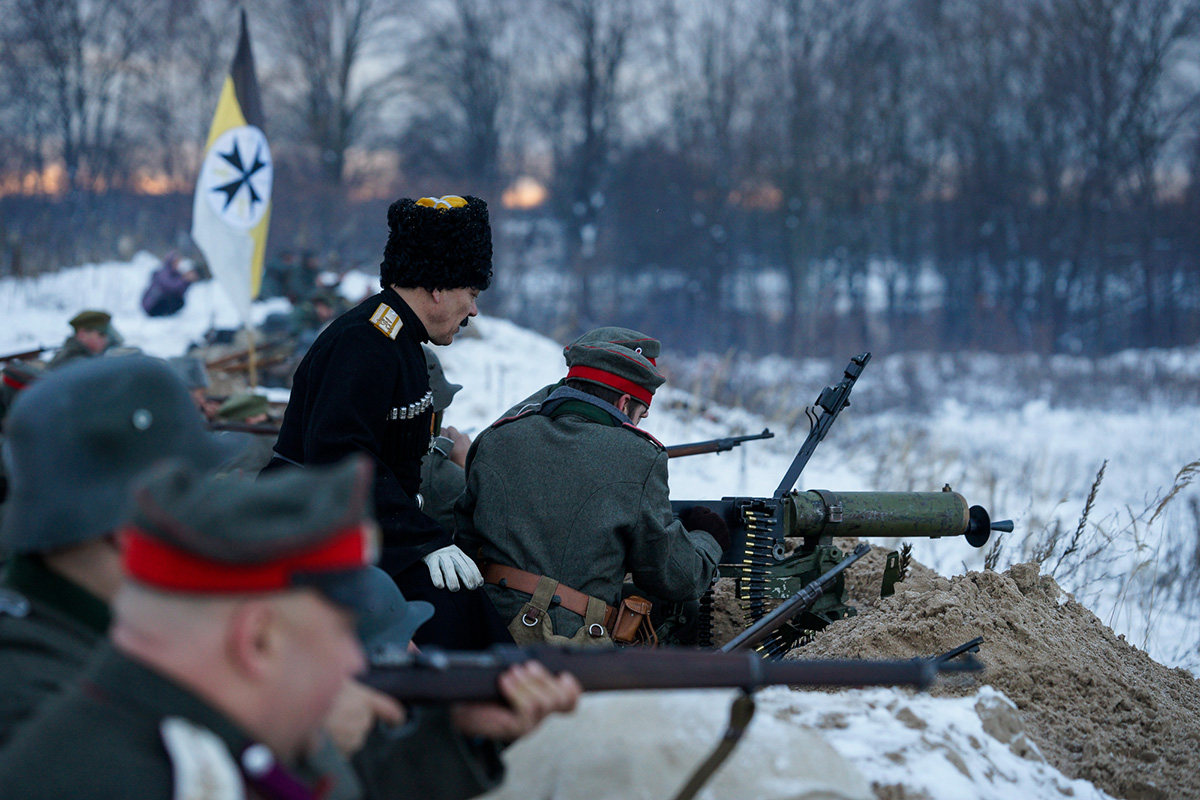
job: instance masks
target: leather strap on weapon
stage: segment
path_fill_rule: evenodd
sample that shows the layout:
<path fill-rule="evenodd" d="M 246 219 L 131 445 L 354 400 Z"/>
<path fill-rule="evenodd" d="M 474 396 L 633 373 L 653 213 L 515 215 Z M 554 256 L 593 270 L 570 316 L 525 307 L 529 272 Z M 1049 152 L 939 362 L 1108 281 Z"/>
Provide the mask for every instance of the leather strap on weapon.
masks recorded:
<path fill-rule="evenodd" d="M 755 712 L 756 707 L 753 697 L 750 693 L 744 693 L 735 699 L 730 709 L 730 720 L 722 738 L 709 756 L 694 772 L 688 782 L 675 797 L 674 800 L 691 800 L 724 762 L 741 739 Z"/>
<path fill-rule="evenodd" d="M 618 609 L 603 603 L 604 612 L 603 621 L 604 626 L 615 641 L 622 644 L 657 644 L 657 638 L 648 618 L 652 604 L 643 598 L 634 596 L 622 601 Z M 482 566 L 482 574 L 486 583 L 536 596 L 540 587 L 544 589 L 544 581 L 554 581 L 550 578 L 537 575 L 511 566 L 489 563 Z M 556 605 L 588 619 L 590 607 L 595 610 L 595 603 L 603 601 L 555 581 L 546 608 Z"/>

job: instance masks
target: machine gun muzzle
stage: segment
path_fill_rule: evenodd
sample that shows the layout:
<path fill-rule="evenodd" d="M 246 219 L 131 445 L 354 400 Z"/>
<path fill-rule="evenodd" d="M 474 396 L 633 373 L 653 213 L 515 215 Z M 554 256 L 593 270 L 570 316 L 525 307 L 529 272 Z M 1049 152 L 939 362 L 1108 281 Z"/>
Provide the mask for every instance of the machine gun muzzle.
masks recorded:
<path fill-rule="evenodd" d="M 941 538 L 947 536 L 964 536 L 971 545 L 980 549 L 989 541 L 991 531 L 1013 531 L 1012 520 L 991 521 L 987 511 L 981 506 L 968 506 L 964 496 L 947 489 L 940 492 L 834 492 L 826 490 L 792 491 L 783 498 L 783 528 L 785 536 L 815 540 L 821 537 Z"/>

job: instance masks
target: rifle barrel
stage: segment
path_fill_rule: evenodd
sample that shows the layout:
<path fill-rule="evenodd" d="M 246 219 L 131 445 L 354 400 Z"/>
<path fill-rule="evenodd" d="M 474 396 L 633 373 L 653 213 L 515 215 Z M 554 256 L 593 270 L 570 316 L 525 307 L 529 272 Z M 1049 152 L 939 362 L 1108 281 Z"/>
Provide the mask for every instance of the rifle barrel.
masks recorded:
<path fill-rule="evenodd" d="M 512 665 L 536 659 L 554 673 L 569 672 L 577 678 L 585 691 L 610 691 L 695 688 L 740 688 L 746 690 L 772 685 L 847 687 L 862 686 L 900 686 L 929 687 L 937 677 L 938 666 L 930 660 L 888 661 L 853 660 L 765 661 L 755 652 L 729 653 L 678 648 L 578 650 L 549 648 L 521 648 L 499 646 L 480 653 L 430 651 L 413 656 L 404 656 L 395 665 L 377 665 L 364 677 L 365 682 L 405 703 L 501 701 L 497 680 Z"/>
<path fill-rule="evenodd" d="M 971 651 L 977 652 L 980 646 L 984 641 L 983 637 L 979 636 L 946 652 L 934 657 L 933 661 L 940 666 L 962 654 Z"/>
<path fill-rule="evenodd" d="M 773 438 L 775 434 L 768 429 L 765 429 L 759 434 L 720 438 L 665 447 L 668 457 L 673 458 L 689 456 L 700 454 L 725 452 L 731 450 L 744 442 L 763 439 Z"/>

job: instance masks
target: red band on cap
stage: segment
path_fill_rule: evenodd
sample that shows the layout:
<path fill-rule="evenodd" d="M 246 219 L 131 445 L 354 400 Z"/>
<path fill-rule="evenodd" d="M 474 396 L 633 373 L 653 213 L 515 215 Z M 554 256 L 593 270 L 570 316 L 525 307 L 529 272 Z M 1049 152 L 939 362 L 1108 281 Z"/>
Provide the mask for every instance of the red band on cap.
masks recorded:
<path fill-rule="evenodd" d="M 0 378 L 2 380 L 3 384 L 18 391 L 24 389 L 28 384 L 24 382 L 21 382 L 7 374 L 3 374 Z"/>
<path fill-rule="evenodd" d="M 153 587 L 184 592 L 217 593 L 279 591 L 292 586 L 292 574 L 302 572 L 319 572 L 358 568 L 371 563 L 373 552 L 371 529 L 367 524 L 360 524 L 337 533 L 316 547 L 294 555 L 260 564 L 233 564 L 217 561 L 185 551 L 152 537 L 143 530 L 132 526 L 125 527 L 119 532 L 124 570 L 130 578 Z"/>
<path fill-rule="evenodd" d="M 641 386 L 620 376 L 607 371 L 587 366 L 576 365 L 569 368 L 567 379 L 576 378 L 595 381 L 603 384 L 623 393 L 627 393 L 649 407 L 653 397 L 652 393 Z"/>

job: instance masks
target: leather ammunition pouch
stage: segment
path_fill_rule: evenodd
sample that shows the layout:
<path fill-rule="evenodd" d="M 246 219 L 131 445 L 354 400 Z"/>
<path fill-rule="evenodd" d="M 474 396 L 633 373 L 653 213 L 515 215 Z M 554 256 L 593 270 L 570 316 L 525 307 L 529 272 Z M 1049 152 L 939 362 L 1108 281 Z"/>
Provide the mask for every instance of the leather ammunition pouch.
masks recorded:
<path fill-rule="evenodd" d="M 613 627 L 612 635 L 615 642 L 622 644 L 638 644 L 652 647 L 657 645 L 658 641 L 656 633 L 650 619 L 650 615 L 653 605 L 649 600 L 636 595 L 632 595 L 622 600 Z"/>

